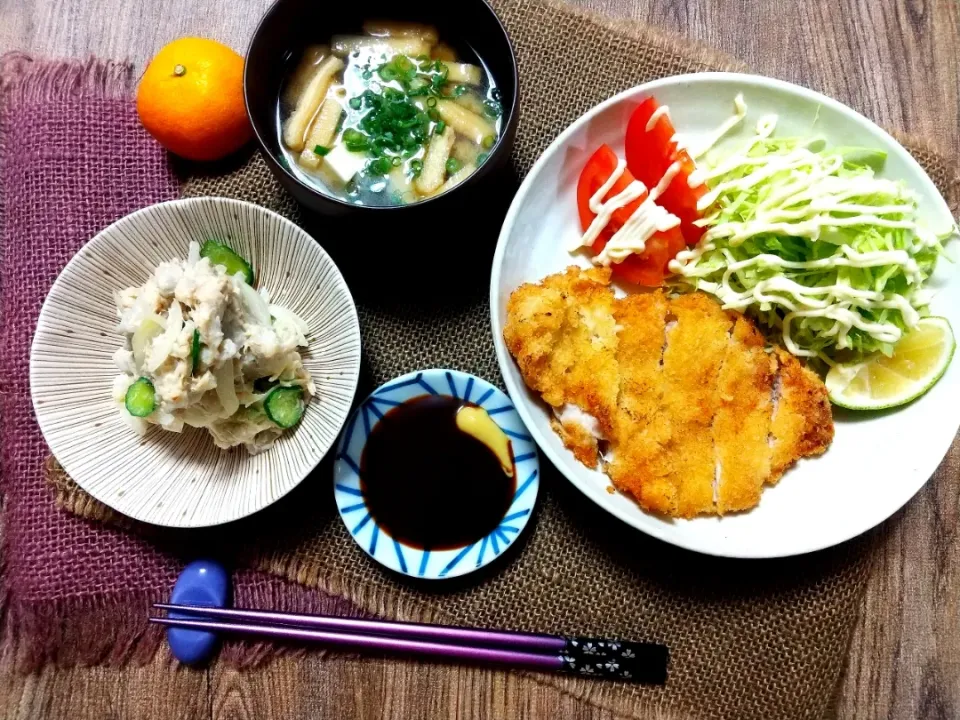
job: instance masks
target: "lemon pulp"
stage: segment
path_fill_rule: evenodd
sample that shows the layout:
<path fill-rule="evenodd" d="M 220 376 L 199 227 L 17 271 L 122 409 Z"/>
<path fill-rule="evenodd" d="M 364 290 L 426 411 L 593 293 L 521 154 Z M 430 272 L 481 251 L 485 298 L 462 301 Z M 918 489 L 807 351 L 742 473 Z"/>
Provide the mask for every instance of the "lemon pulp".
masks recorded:
<path fill-rule="evenodd" d="M 940 317 L 928 317 L 920 320 L 917 326 L 903 337 L 896 346 L 891 358 L 879 353 L 860 363 L 849 365 L 837 365 L 828 372 L 826 383 L 831 401 L 840 406 L 855 409 L 879 409 L 902 405 L 924 394 L 940 379 L 950 362 L 955 348 L 955 341 L 949 321 Z"/>

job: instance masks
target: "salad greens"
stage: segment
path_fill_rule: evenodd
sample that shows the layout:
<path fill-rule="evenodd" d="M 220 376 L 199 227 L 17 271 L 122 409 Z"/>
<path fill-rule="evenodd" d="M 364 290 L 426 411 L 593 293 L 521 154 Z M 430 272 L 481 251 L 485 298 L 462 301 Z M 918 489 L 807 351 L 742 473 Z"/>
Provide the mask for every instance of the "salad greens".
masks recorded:
<path fill-rule="evenodd" d="M 715 295 L 728 308 L 748 311 L 762 323 L 780 333 L 787 349 L 796 355 L 817 358 L 830 365 L 879 351 L 889 355 L 899 338 L 918 323 L 930 299 L 921 286 L 933 271 L 944 241 L 955 229 L 938 235 L 918 221 L 918 196 L 903 184 L 876 176 L 885 161 L 885 153 L 867 148 L 827 148 L 821 139 L 771 138 L 776 119 L 768 116 L 759 121 L 756 135 L 739 151 L 701 164 L 709 191 L 697 205 L 705 216 L 696 223 L 707 230 L 696 247 L 680 252 L 670 266 L 680 283 Z"/>

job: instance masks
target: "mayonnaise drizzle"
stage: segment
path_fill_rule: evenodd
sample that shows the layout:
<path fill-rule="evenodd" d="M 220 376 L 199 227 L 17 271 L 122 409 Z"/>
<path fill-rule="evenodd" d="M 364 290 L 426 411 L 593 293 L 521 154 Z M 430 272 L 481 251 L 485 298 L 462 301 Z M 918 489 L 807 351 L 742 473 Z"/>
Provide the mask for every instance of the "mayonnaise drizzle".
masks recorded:
<path fill-rule="evenodd" d="M 645 131 L 649 132 L 653 130 L 660 118 L 665 116 L 668 119 L 670 119 L 669 106 L 665 105 L 660 105 L 654 110 L 645 127 Z"/>
<path fill-rule="evenodd" d="M 688 175 L 687 181 L 688 187 L 693 188 L 698 187 L 706 182 L 706 174 L 701 168 L 697 167 Z"/>
<path fill-rule="evenodd" d="M 622 191 L 605 202 L 604 198 L 622 176 L 626 168 L 626 161 L 618 160 L 617 168 L 589 200 L 589 208 L 596 216 L 584 234 L 570 250 L 592 245 L 617 210 L 648 194 L 645 199 L 610 239 L 601 252 L 592 259 L 597 264 L 609 267 L 612 263 L 620 263 L 632 254 L 644 253 L 647 241 L 656 233 L 668 230 L 680 224 L 680 219 L 656 204 L 656 200 L 664 193 L 681 169 L 679 161 L 672 163 L 658 184 L 647 194 L 647 187 L 636 179 Z"/>
<path fill-rule="evenodd" d="M 735 110 L 735 114 L 727 119 L 706 138 L 702 143 L 695 147 L 691 146 L 689 149 L 690 156 L 694 159 L 698 159 L 708 151 L 721 139 L 736 126 L 743 121 L 747 112 L 747 106 L 741 93 L 736 96 L 734 102 Z"/>

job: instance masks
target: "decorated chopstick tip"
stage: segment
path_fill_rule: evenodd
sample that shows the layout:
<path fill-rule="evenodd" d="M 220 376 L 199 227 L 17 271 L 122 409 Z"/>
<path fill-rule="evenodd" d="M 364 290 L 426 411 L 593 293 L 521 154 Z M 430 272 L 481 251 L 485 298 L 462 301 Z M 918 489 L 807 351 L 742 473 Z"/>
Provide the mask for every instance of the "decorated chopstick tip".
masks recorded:
<path fill-rule="evenodd" d="M 592 678 L 661 685 L 666 684 L 669 661 L 669 648 L 664 644 L 594 638 L 592 637 L 568 637 L 560 656 L 564 672 Z"/>
<path fill-rule="evenodd" d="M 230 575 L 224 566 L 212 560 L 202 559 L 188 564 L 179 575 L 170 597 L 170 603 L 188 605 L 223 608 L 229 604 L 231 586 Z M 172 653 L 176 659 L 182 663 L 192 665 L 201 665 L 210 660 L 218 649 L 218 635 L 212 632 L 187 628 L 169 627 L 167 631 L 167 639 Z M 174 619 L 187 619 L 193 616 L 170 610 L 168 616 Z"/>

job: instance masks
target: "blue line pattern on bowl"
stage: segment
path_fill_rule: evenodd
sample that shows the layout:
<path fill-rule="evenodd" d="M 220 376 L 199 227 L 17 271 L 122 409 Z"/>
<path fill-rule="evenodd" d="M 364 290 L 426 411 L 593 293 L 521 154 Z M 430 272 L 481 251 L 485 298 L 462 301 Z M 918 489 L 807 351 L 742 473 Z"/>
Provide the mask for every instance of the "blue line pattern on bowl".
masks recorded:
<path fill-rule="evenodd" d="M 537 449 L 509 398 L 505 394 L 485 380 L 459 371 L 435 369 L 414 372 L 391 381 L 376 390 L 357 407 L 337 445 L 334 475 L 334 492 L 338 510 L 347 530 L 366 553 L 389 569 L 414 577 L 436 579 L 456 577 L 475 570 L 491 562 L 505 551 L 519 536 L 530 518 L 539 491 L 539 463 Z M 371 431 L 389 410 L 411 399 L 427 394 L 451 396 L 472 402 L 484 408 L 511 440 L 517 476 L 517 489 L 505 517 L 491 533 L 469 546 L 447 550 L 427 550 L 406 546 L 392 538 L 370 515 L 360 485 L 360 469 L 363 450 Z"/>

